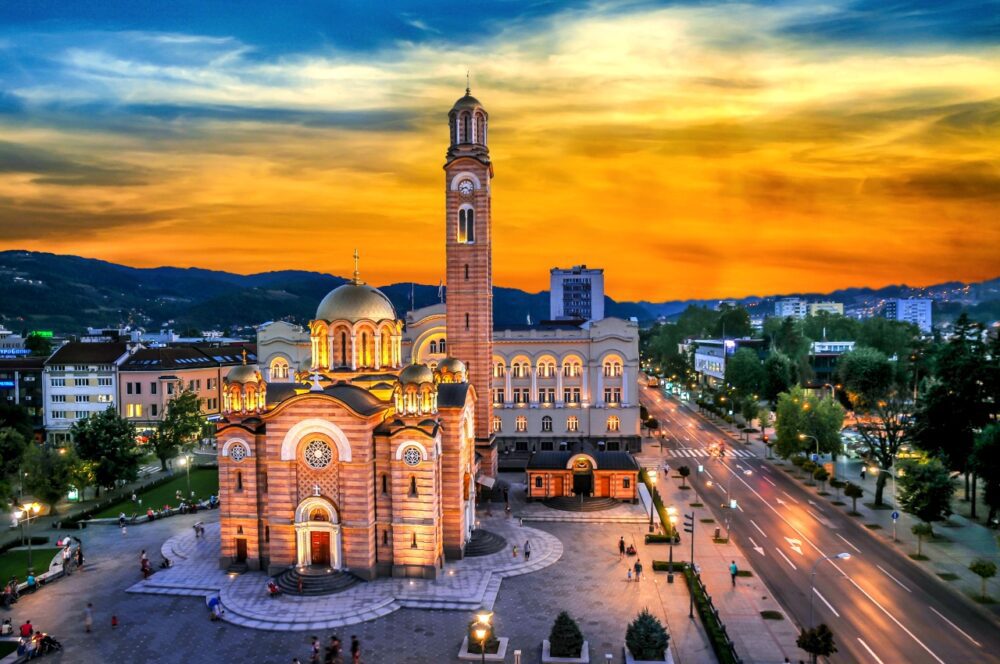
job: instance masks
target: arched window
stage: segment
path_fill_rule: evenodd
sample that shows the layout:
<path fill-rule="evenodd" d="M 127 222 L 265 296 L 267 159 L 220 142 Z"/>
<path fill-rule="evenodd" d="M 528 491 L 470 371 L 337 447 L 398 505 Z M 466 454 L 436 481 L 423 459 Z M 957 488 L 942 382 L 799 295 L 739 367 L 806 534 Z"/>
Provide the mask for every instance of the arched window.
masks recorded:
<path fill-rule="evenodd" d="M 622 375 L 622 365 L 620 361 L 616 360 L 608 360 L 603 365 L 605 377 L 616 377 Z"/>
<path fill-rule="evenodd" d="M 472 143 L 471 132 L 471 115 L 467 113 L 462 115 L 463 127 L 463 142 L 468 143 Z"/>
<path fill-rule="evenodd" d="M 548 416 L 544 416 L 542 419 L 542 432 L 552 432 L 552 417 Z"/>
<path fill-rule="evenodd" d="M 271 364 L 270 375 L 270 379 L 273 381 L 286 380 L 289 376 L 289 363 L 283 358 L 274 358 Z"/>
<path fill-rule="evenodd" d="M 515 426 L 515 430 L 518 432 L 527 432 L 527 420 L 526 416 L 517 416 Z"/>
<path fill-rule="evenodd" d="M 574 415 L 567 418 L 567 432 L 578 432 L 579 428 L 579 420 L 577 416 Z"/>
<path fill-rule="evenodd" d="M 446 339 L 443 338 L 439 340 L 439 349 L 440 353 L 445 354 L 446 352 Z"/>
<path fill-rule="evenodd" d="M 497 416 L 493 416 L 492 422 L 492 426 L 493 432 L 502 432 L 502 421 L 501 417 Z"/>
<path fill-rule="evenodd" d="M 388 530 L 383 530 L 382 541 L 383 546 L 387 546 L 388 544 Z"/>
<path fill-rule="evenodd" d="M 418 497 L 417 485 L 415 476 L 411 475 L 410 479 L 409 490 L 409 497 Z"/>
<path fill-rule="evenodd" d="M 459 210 L 458 217 L 457 241 L 460 243 L 475 243 L 475 210 L 469 207 L 466 207 Z"/>
<path fill-rule="evenodd" d="M 243 491 L 243 480 L 241 471 L 237 471 L 236 476 L 236 491 L 239 492 Z"/>
<path fill-rule="evenodd" d="M 429 351 L 431 354 L 435 354 L 438 352 L 437 349 L 437 342 L 432 340 L 429 344 Z"/>
<path fill-rule="evenodd" d="M 316 508 L 310 513 L 309 518 L 310 521 L 329 521 L 329 517 L 325 509 L 320 508 Z"/>
<path fill-rule="evenodd" d="M 495 362 L 493 368 L 493 377 L 500 378 L 504 377 L 506 374 L 506 368 L 504 362 Z"/>
<path fill-rule="evenodd" d="M 608 418 L 607 423 L 607 430 L 610 432 L 618 432 L 620 428 L 620 420 L 618 416 L 613 415 Z"/>
<path fill-rule="evenodd" d="M 341 332 L 341 365 L 348 365 L 347 344 L 347 337 L 346 332 Z"/>
<path fill-rule="evenodd" d="M 361 366 L 368 366 L 368 356 L 367 337 L 367 333 L 362 332 L 361 339 Z"/>
<path fill-rule="evenodd" d="M 482 114 L 477 114 L 476 118 L 477 120 L 477 142 L 484 145 L 486 144 L 485 135 L 485 122 L 484 118 Z"/>

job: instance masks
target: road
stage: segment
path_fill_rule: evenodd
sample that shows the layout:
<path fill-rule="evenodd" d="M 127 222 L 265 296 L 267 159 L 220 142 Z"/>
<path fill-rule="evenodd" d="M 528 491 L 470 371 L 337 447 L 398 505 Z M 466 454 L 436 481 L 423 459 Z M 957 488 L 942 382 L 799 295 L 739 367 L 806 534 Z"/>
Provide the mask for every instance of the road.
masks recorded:
<path fill-rule="evenodd" d="M 829 658 L 831 662 L 918 663 L 1000 662 L 1000 631 L 997 624 L 938 580 L 866 532 L 863 524 L 798 480 L 792 479 L 784 470 L 758 457 L 762 447 L 740 444 L 655 388 L 643 387 L 640 399 L 667 434 L 662 456 L 671 466 L 688 465 L 692 471 L 689 479 L 706 505 L 711 505 L 719 524 L 729 520 L 733 540 L 739 545 L 769 589 L 800 626 L 809 625 L 811 600 L 815 623 L 825 622 L 833 632 L 838 653 Z M 723 459 L 707 457 L 706 447 L 721 442 L 727 450 Z M 821 560 L 842 552 L 851 554 L 849 559 Z M 737 500 L 737 510 L 728 509 L 730 496 Z M 810 576 L 815 568 L 815 589 L 811 591 Z"/>

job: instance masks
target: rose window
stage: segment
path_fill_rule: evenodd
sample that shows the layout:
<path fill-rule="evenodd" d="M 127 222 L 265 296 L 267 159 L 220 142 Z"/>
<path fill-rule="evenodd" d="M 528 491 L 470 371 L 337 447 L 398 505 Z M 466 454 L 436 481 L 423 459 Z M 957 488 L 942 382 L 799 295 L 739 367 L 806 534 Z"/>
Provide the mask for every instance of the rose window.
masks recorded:
<path fill-rule="evenodd" d="M 229 451 L 229 456 L 232 461 L 236 462 L 240 462 L 248 456 L 248 450 L 243 444 L 234 444 Z"/>
<path fill-rule="evenodd" d="M 403 459 L 406 464 L 411 466 L 415 466 L 419 464 L 421 460 L 421 452 L 415 447 L 408 447 L 403 454 Z"/>
<path fill-rule="evenodd" d="M 306 447 L 305 452 L 305 461 L 308 466 L 315 469 L 322 469 L 327 467 L 332 461 L 332 451 L 328 444 L 323 441 L 318 440 L 310 442 Z"/>

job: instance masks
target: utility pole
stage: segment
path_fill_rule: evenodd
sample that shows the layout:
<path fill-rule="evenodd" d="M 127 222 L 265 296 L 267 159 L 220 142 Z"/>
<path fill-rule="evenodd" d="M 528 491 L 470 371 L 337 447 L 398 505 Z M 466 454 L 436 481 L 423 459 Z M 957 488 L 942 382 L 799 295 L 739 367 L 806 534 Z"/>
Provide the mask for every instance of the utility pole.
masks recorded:
<path fill-rule="evenodd" d="M 690 534 L 690 544 L 691 550 L 689 563 L 692 575 L 696 573 L 694 559 L 694 542 L 695 520 L 695 515 L 693 511 L 689 514 L 684 514 L 684 531 Z M 694 593 L 689 591 L 689 619 L 693 619 L 693 601 Z"/>

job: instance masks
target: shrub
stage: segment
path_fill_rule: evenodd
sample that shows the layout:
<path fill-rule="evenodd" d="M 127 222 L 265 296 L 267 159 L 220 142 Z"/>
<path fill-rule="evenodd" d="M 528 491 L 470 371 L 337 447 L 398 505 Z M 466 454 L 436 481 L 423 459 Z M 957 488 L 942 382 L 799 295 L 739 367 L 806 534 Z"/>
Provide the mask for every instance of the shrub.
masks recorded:
<path fill-rule="evenodd" d="M 918 545 L 917 556 L 922 556 L 922 542 L 924 537 L 933 535 L 933 529 L 930 523 L 925 523 L 921 522 L 912 526 L 911 532 L 918 537 Z"/>
<path fill-rule="evenodd" d="M 986 580 L 996 575 L 997 571 L 997 565 L 992 561 L 981 559 L 975 559 L 969 566 L 970 571 L 981 577 L 981 597 L 985 599 L 987 597 L 986 592 Z"/>
<path fill-rule="evenodd" d="M 633 657 L 640 660 L 665 660 L 665 652 L 668 645 L 669 637 L 666 630 L 660 621 L 650 613 L 648 609 L 644 609 L 628 626 L 626 632 L 626 644 Z"/>
<path fill-rule="evenodd" d="M 669 534 L 645 534 L 645 544 L 660 543 L 669 543 L 672 539 Z"/>
<path fill-rule="evenodd" d="M 566 657 L 577 658 L 581 656 L 584 639 L 577 623 L 569 616 L 567 612 L 563 611 L 557 617 L 554 623 L 549 636 L 550 648 L 550 654 L 554 657 Z"/>
<path fill-rule="evenodd" d="M 677 470 L 678 474 L 682 477 L 682 487 L 686 487 L 686 478 L 690 475 L 691 471 L 689 467 L 685 465 L 678 467 Z"/>
<path fill-rule="evenodd" d="M 863 496 L 864 492 L 862 487 L 851 482 L 846 482 L 844 486 L 844 495 L 852 499 L 852 513 L 857 513 L 856 504 L 857 499 Z"/>

